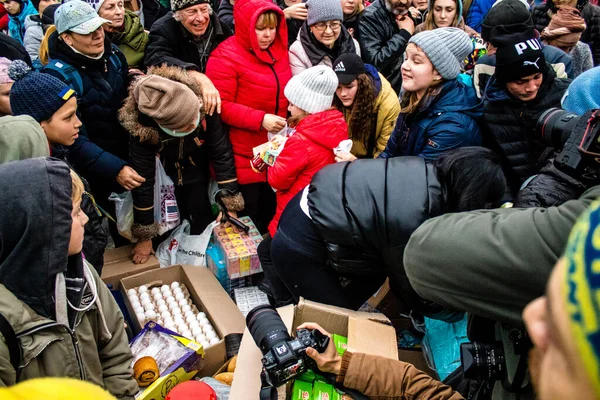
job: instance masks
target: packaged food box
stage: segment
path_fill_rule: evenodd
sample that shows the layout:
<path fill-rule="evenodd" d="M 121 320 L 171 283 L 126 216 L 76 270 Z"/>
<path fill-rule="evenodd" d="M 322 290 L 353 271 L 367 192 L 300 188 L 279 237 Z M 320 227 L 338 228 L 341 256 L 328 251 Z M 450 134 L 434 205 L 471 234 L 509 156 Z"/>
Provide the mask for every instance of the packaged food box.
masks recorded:
<path fill-rule="evenodd" d="M 320 381 L 315 381 L 313 384 L 313 392 L 312 400 L 330 400 L 332 397 L 333 386 L 327 383 Z"/>
<path fill-rule="evenodd" d="M 251 229 L 247 232 L 240 232 L 232 227 L 226 227 L 221 224 L 214 227 L 213 236 L 215 244 L 222 252 L 223 258 L 229 278 L 234 279 L 262 272 L 262 270 L 256 249 L 262 240 L 262 236 L 252 221 L 249 217 L 242 217 L 238 219 Z"/>
<path fill-rule="evenodd" d="M 234 298 L 234 293 L 235 289 L 243 288 L 252 286 L 252 275 L 235 279 L 230 279 L 228 275 L 223 253 L 221 249 L 213 243 L 210 243 L 206 250 L 207 260 L 207 265 L 213 273 L 224 289 L 228 293 L 233 300 Z"/>
<path fill-rule="evenodd" d="M 333 334 L 332 337 L 337 351 L 340 356 L 343 356 L 347 348 L 347 345 L 348 341 L 347 337 L 341 336 L 342 335 Z"/>
<path fill-rule="evenodd" d="M 245 318 L 249 312 L 254 308 L 260 305 L 269 304 L 267 295 L 255 286 L 250 287 L 235 289 L 234 292 L 235 302 Z"/>
<path fill-rule="evenodd" d="M 293 400 L 312 400 L 313 398 L 312 394 L 313 388 L 312 383 L 307 382 L 299 380 L 296 380 L 293 385 L 292 389 L 292 393 L 290 399 Z"/>

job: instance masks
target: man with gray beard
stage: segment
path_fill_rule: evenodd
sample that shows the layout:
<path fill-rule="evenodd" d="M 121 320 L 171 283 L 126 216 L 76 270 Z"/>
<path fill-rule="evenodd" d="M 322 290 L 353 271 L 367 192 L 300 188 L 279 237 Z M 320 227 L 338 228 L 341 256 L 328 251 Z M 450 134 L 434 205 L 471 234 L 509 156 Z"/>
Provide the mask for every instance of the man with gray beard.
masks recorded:
<path fill-rule="evenodd" d="M 365 9 L 359 23 L 359 40 L 364 61 L 375 66 L 390 83 L 396 92 L 400 93 L 402 81 L 401 72 L 401 67 L 404 52 L 410 38 L 414 32 L 414 22 L 409 16 L 410 0 L 375 0 L 370 6 Z"/>

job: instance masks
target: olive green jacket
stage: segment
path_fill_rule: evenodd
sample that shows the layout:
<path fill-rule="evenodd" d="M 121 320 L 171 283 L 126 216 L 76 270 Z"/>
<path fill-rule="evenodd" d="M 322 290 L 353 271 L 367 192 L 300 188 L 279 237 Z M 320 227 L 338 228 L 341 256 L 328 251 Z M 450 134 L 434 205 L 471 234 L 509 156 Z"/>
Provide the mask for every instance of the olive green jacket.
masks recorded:
<path fill-rule="evenodd" d="M 145 31 L 143 26 L 140 21 L 139 17 L 130 11 L 126 11 L 124 18 L 123 31 L 119 32 L 114 32 L 112 35 L 112 40 L 119 48 L 122 51 L 126 58 L 130 69 L 133 68 L 141 69 L 144 67 L 143 63 L 145 50 L 149 40 L 149 34 Z"/>
<path fill-rule="evenodd" d="M 124 328 L 124 320 L 119 308 L 107 287 L 98 276 L 93 267 L 88 264 L 95 278 L 99 301 L 95 302 L 88 311 L 78 313 L 74 331 L 50 319 L 40 316 L 24 303 L 17 299 L 5 286 L 0 284 L 0 311 L 13 327 L 21 345 L 22 355 L 19 370 L 15 371 L 10 362 L 9 351 L 4 341 L 0 341 L 0 386 L 10 386 L 25 380 L 42 377 L 67 377 L 89 381 L 103 388 L 119 399 L 133 399 L 138 390 L 131 367 L 132 357 Z M 93 294 L 88 285 L 82 303 L 92 301 Z"/>

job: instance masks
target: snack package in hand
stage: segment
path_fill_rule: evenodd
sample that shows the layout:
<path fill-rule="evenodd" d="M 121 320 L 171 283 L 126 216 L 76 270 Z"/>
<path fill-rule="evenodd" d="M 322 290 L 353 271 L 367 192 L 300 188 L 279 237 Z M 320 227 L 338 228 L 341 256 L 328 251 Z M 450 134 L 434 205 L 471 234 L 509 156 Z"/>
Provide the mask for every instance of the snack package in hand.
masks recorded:
<path fill-rule="evenodd" d="M 340 142 L 337 147 L 333 149 L 334 154 L 345 153 L 349 153 L 352 147 L 353 143 L 351 139 L 347 139 Z"/>

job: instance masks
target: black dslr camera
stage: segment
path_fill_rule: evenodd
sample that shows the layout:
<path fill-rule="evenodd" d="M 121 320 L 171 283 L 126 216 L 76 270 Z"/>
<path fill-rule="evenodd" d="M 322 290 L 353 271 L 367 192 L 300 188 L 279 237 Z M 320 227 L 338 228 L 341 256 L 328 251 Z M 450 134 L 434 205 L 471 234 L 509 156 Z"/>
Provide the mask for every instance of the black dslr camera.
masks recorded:
<path fill-rule="evenodd" d="M 329 343 L 329 337 L 316 330 L 311 331 L 304 329 L 298 329 L 295 340 L 288 334 L 287 329 L 276 310 L 269 305 L 261 305 L 250 311 L 246 318 L 247 327 L 255 342 L 263 354 L 263 371 L 261 375 L 263 389 L 276 387 L 303 373 L 308 369 L 317 369 L 316 362 L 305 354 L 306 349 L 311 347 L 321 353 L 326 349 Z"/>
<path fill-rule="evenodd" d="M 591 110 L 580 116 L 572 114 L 558 108 L 551 108 L 543 113 L 538 120 L 536 126 L 536 134 L 555 149 L 561 149 L 555 158 L 554 164 L 557 168 L 575 178 L 590 183 L 596 183 L 600 177 L 600 144 L 598 140 L 600 136 L 600 110 Z"/>

